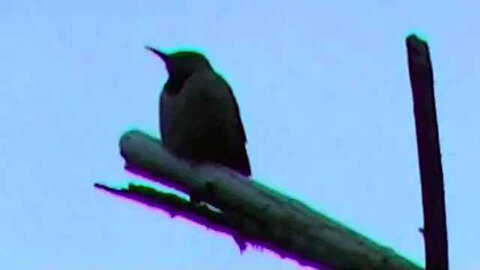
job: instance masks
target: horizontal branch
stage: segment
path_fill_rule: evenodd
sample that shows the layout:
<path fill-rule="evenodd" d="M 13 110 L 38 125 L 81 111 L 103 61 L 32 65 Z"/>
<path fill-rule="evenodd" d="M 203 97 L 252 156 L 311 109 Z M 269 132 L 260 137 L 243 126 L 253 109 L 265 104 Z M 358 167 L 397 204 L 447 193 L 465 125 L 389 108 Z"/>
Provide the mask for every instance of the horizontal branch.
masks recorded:
<path fill-rule="evenodd" d="M 171 217 L 182 216 L 188 219 L 204 226 L 208 228 L 222 233 L 226 233 L 234 236 L 236 229 L 242 226 L 238 219 L 232 219 L 225 216 L 222 212 L 216 211 L 203 204 L 193 204 L 189 201 L 182 198 L 174 194 L 163 192 L 147 186 L 133 184 L 129 184 L 127 188 L 114 188 L 103 184 L 95 183 L 95 187 L 117 196 L 133 200 L 151 207 L 160 209 L 168 213 Z M 244 240 L 239 237 L 234 237 L 242 253 L 246 248 L 246 244 Z"/>
<path fill-rule="evenodd" d="M 223 167 L 204 164 L 193 164 L 175 157 L 163 148 L 160 141 L 138 131 L 130 131 L 123 135 L 120 143 L 121 153 L 126 161 L 126 169 L 147 178 L 183 192 L 198 200 L 205 202 L 221 210 L 217 219 L 208 219 L 209 224 L 218 225 L 221 231 L 231 234 L 238 243 L 238 239 L 273 250 L 281 256 L 292 258 L 302 264 L 319 268 L 323 267 L 337 269 L 421 269 L 420 267 L 397 254 L 390 248 L 384 247 L 349 229 L 298 201 Z M 208 226 L 203 218 L 198 219 L 198 209 L 183 206 L 182 213 L 190 213 L 183 215 L 195 222 Z M 178 204 L 163 200 L 155 205 L 167 212 L 173 208 L 177 209 Z M 128 192 L 141 197 L 150 197 L 142 191 L 132 189 Z"/>

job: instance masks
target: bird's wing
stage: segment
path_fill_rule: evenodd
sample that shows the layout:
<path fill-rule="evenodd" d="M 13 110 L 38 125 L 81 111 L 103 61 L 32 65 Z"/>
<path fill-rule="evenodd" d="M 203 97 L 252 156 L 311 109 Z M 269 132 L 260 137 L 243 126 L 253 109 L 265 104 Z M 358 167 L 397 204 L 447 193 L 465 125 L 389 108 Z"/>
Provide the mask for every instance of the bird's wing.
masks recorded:
<path fill-rule="evenodd" d="M 246 135 L 240 115 L 239 107 L 232 90 L 228 83 L 221 75 L 217 74 L 216 74 L 219 80 L 225 84 L 229 92 L 229 96 L 231 99 L 231 100 L 234 105 L 235 114 L 237 122 L 238 122 L 237 127 L 238 127 L 238 131 L 241 134 L 243 142 L 245 143 L 247 142 Z"/>
<path fill-rule="evenodd" d="M 233 168 L 242 174 L 246 176 L 251 176 L 251 171 L 250 164 L 248 156 L 245 145 L 247 141 L 245 132 L 243 124 L 241 120 L 240 112 L 238 104 L 231 88 L 224 78 L 220 75 L 216 73 L 216 81 L 220 82 L 224 87 L 227 91 L 230 104 L 233 104 L 233 113 L 235 118 L 233 123 L 234 127 L 234 138 L 237 138 L 231 146 L 232 147 L 228 154 L 226 154 L 226 159 L 224 163 Z"/>
<path fill-rule="evenodd" d="M 162 142 L 163 144 L 166 138 L 166 132 L 165 128 L 167 124 L 166 122 L 167 110 L 166 112 L 165 96 L 166 94 L 164 89 L 161 93 L 159 103 L 159 119 L 160 133 Z"/>

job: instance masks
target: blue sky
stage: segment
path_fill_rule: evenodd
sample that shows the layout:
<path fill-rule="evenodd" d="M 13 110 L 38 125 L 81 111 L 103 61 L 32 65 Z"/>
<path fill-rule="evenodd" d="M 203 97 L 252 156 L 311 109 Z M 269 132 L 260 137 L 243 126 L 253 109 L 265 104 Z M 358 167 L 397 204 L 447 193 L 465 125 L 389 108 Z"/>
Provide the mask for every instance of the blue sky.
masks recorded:
<path fill-rule="evenodd" d="M 93 182 L 117 184 L 139 179 L 123 170 L 123 162 L 118 152 L 118 140 L 125 130 L 136 128 L 158 135 L 158 95 L 167 75 L 163 64 L 142 47 L 147 44 L 161 49 L 196 48 L 204 52 L 218 71 L 230 82 L 239 104 L 248 140 L 248 149 L 254 177 L 268 185 L 297 198 L 423 265 L 423 241 L 418 229 L 423 224 L 413 113 L 406 58 L 405 37 L 414 31 L 427 38 L 430 45 L 435 76 L 437 105 L 445 181 L 451 269 L 480 269 L 476 242 L 480 239 L 480 218 L 473 212 L 480 203 L 479 189 L 480 131 L 478 122 L 480 93 L 476 79 L 480 76 L 480 37 L 477 30 L 480 20 L 480 9 L 475 1 L 340 1 L 325 3 L 321 1 L 266 1 L 262 4 L 251 1 L 79 1 L 2 0 L 0 4 L 0 118 L 2 125 L 0 140 L 0 215 L 0 261 L 5 269 L 298 269 L 296 262 L 250 248 L 242 255 L 231 238 L 217 234 L 178 218 L 109 196 L 93 188 Z"/>

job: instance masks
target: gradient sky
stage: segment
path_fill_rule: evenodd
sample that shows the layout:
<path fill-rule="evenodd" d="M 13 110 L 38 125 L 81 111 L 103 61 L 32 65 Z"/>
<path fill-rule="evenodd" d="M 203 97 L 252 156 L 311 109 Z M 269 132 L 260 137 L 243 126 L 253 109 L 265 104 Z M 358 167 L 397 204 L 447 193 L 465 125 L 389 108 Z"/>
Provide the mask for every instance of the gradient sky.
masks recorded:
<path fill-rule="evenodd" d="M 112 269 L 116 270 L 139 269 L 298 269 L 294 261 L 279 258 L 270 252 L 250 248 L 242 255 L 232 239 L 177 218 L 108 195 L 93 188 L 93 182 L 121 184 L 140 179 L 124 171 L 117 142 L 123 132 L 135 127 L 158 136 L 158 95 L 167 75 L 163 63 L 142 47 L 147 44 L 162 49 L 197 48 L 206 54 L 214 66 L 231 84 L 239 104 L 248 140 L 248 149 L 254 177 L 267 185 L 295 197 L 423 265 L 424 257 L 423 241 L 418 229 L 423 224 L 413 113 L 404 39 L 414 31 L 427 39 L 432 54 L 445 181 L 451 269 L 480 269 L 478 250 L 480 219 L 476 212 L 479 204 L 480 114 L 478 83 L 480 72 L 480 8 L 475 1 L 343 1 L 259 1 L 81 1 L 1 0 L 0 6 L 0 118 L 2 122 L 0 146 L 0 261 L 3 269 Z"/>

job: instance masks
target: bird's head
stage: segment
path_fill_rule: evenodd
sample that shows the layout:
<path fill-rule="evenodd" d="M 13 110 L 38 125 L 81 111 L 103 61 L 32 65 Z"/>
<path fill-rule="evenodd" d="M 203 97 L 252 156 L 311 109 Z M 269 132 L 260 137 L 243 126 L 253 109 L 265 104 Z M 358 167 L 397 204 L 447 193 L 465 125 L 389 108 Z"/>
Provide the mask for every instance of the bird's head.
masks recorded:
<path fill-rule="evenodd" d="M 207 69 L 211 70 L 212 68 L 210 64 L 204 55 L 200 53 L 192 51 L 180 51 L 173 53 L 167 53 L 163 52 L 151 47 L 147 46 L 146 45 L 146 49 L 152 52 L 159 57 L 164 61 L 168 72 L 170 77 L 176 77 L 182 79 L 188 78 L 190 76 L 195 72 Z"/>

